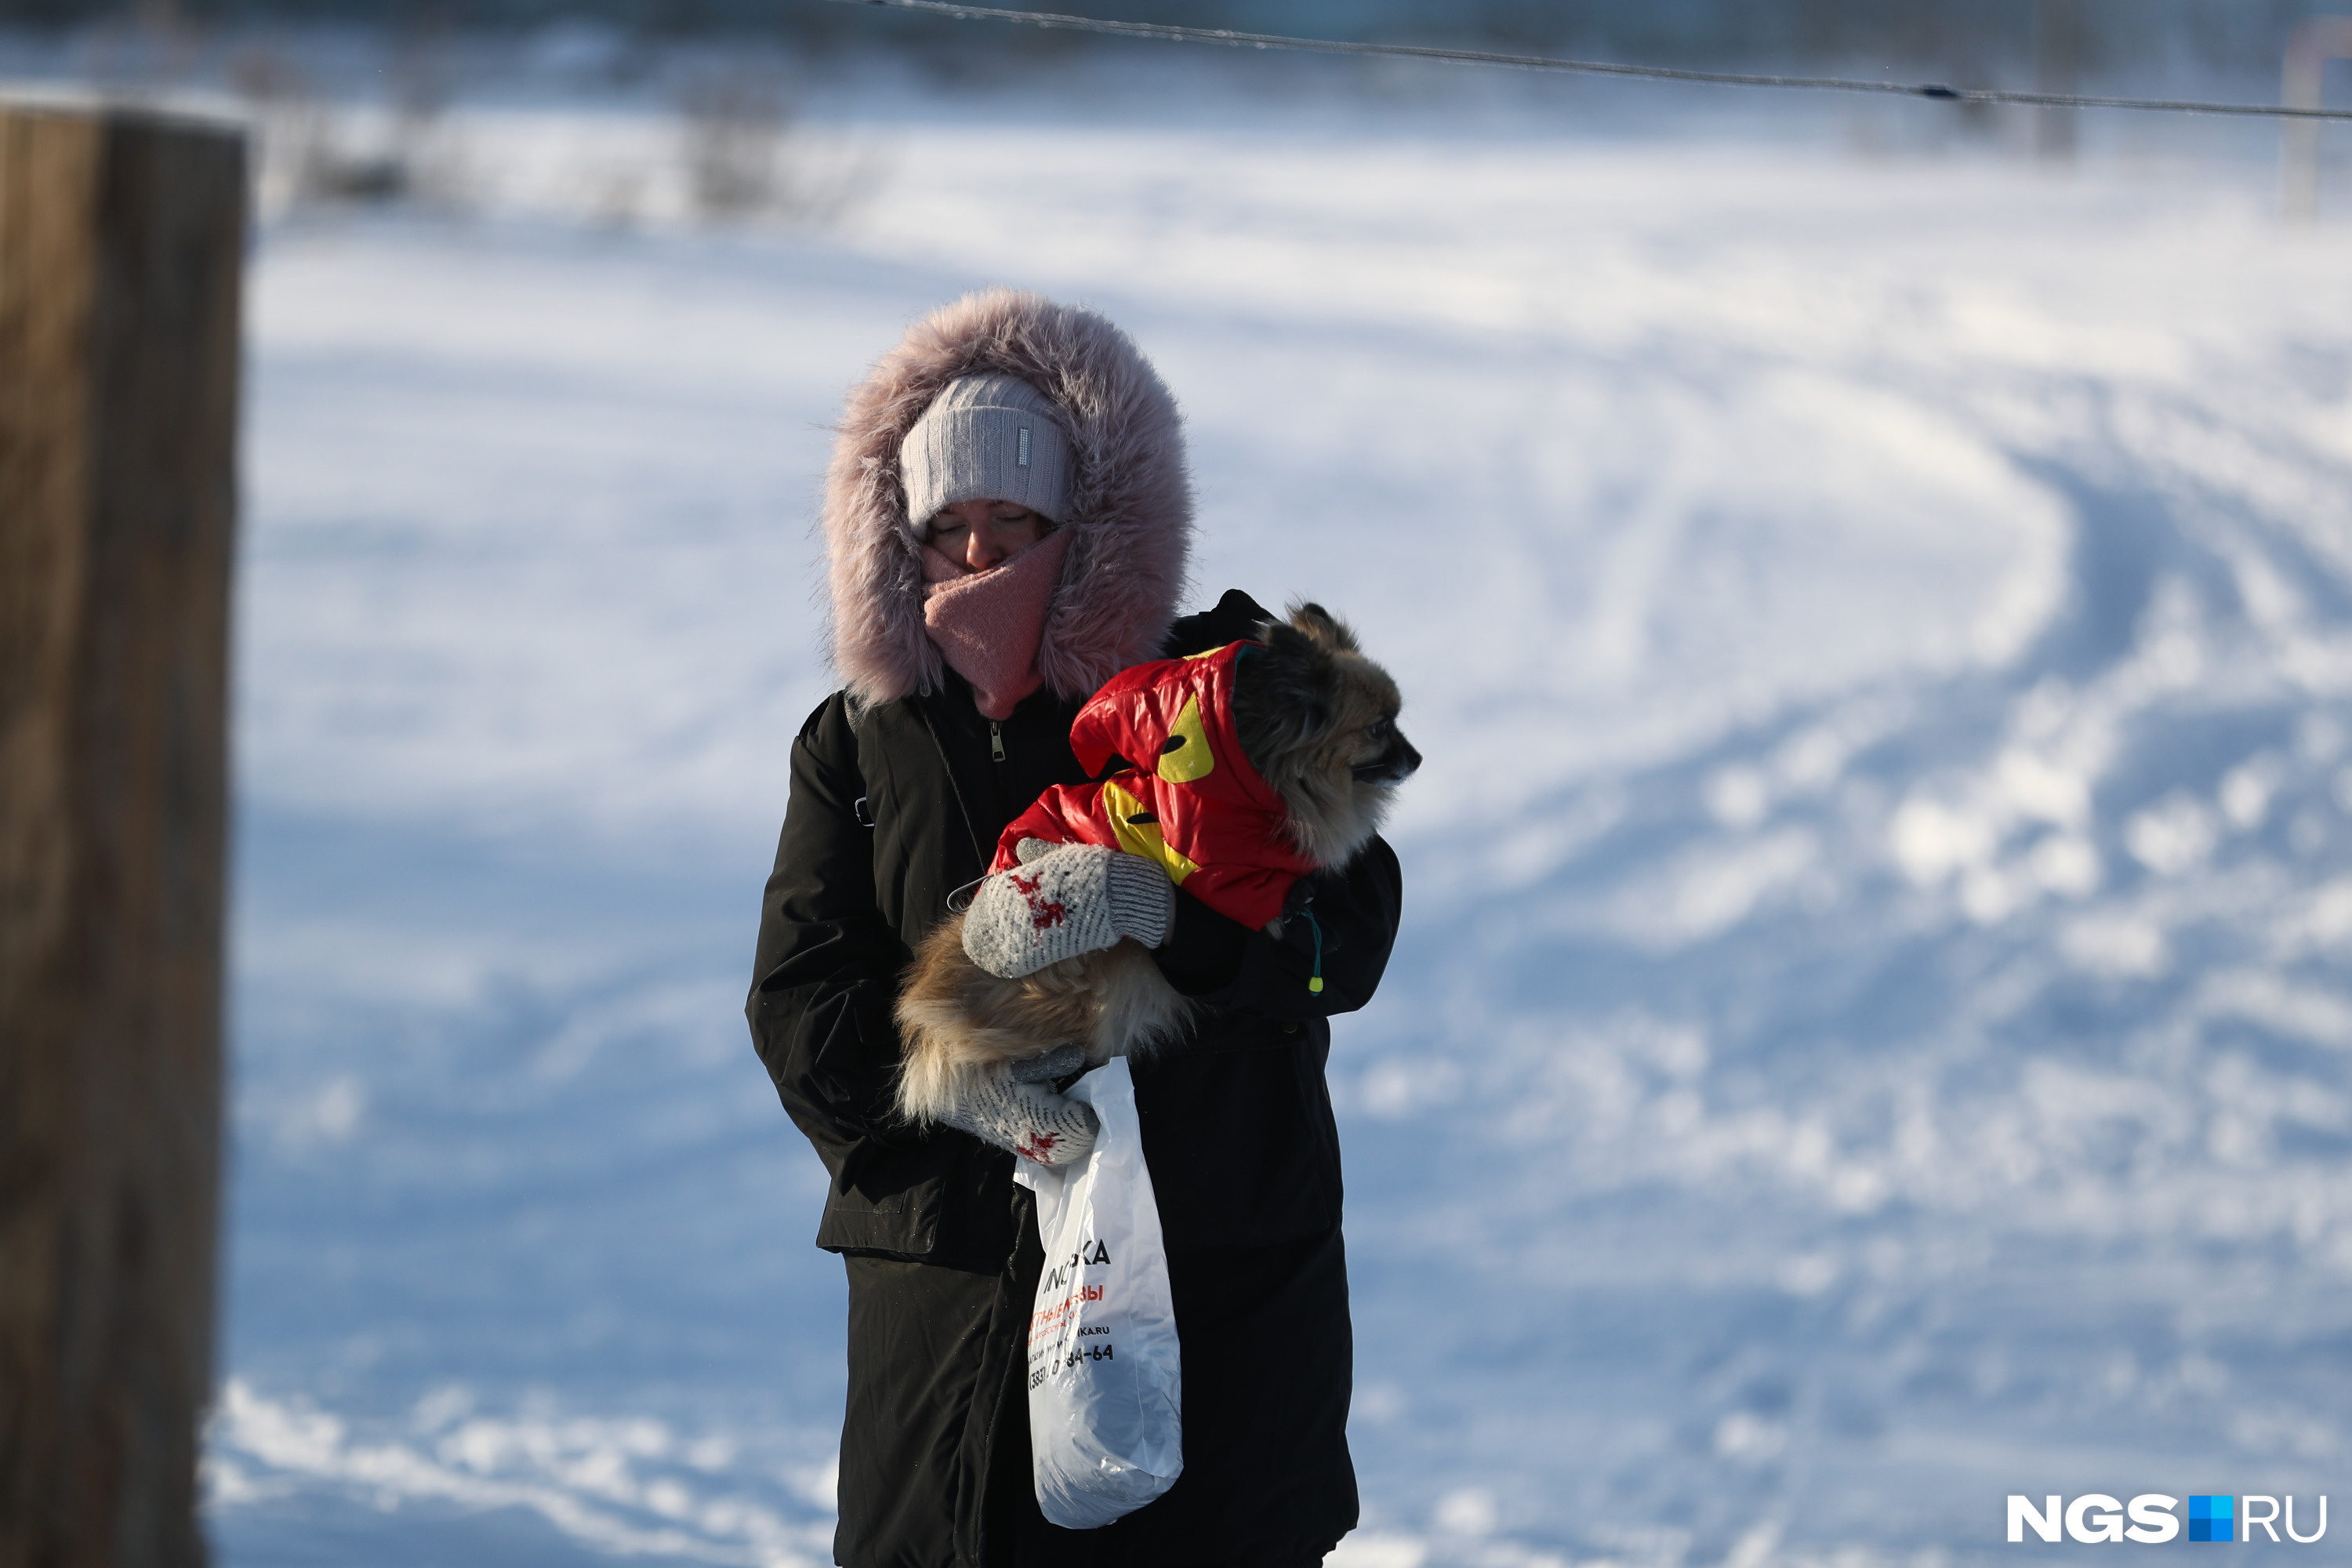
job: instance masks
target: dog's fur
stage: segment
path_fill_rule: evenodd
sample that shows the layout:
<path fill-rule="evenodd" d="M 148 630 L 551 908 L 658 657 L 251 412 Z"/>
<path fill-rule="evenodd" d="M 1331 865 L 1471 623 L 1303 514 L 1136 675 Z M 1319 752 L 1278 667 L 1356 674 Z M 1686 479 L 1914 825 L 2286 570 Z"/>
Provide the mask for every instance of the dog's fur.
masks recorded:
<path fill-rule="evenodd" d="M 943 922 L 920 944 L 896 1009 L 907 1051 L 898 1083 L 900 1110 L 919 1124 L 938 1120 L 974 1080 L 1004 1072 L 1012 1063 L 1070 1043 L 1086 1047 L 1089 1063 L 1146 1053 L 1181 1035 L 1192 1005 L 1165 981 L 1147 950 L 1131 939 L 1012 980 L 982 970 L 964 952 L 961 914 Z M 1394 724 L 1402 700 L 1387 671 L 1362 655 L 1350 629 L 1317 605 L 1300 604 L 1260 633 L 1265 651 L 1244 658 L 1234 672 L 1234 727 L 1248 762 L 1288 807 L 1284 830 L 1304 856 L 1321 868 L 1344 865 L 1372 837 L 1390 803 L 1392 790 L 1422 760 Z"/>

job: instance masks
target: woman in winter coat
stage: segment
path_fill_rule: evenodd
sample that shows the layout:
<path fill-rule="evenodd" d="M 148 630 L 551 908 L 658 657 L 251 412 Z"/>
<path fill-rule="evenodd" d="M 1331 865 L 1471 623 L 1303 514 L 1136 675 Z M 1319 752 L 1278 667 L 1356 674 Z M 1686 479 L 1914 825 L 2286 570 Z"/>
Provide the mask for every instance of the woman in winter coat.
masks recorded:
<path fill-rule="evenodd" d="M 1201 1008 L 1188 1038 L 1134 1067 L 1136 1100 L 1166 1244 L 1182 1356 L 1183 1474 L 1164 1496 L 1108 1527 L 1075 1533 L 1047 1524 L 1034 1501 L 1028 1449 L 1024 1331 L 1042 1263 L 1030 1194 L 1013 1183 L 1014 1147 L 1080 1154 L 1093 1135 L 1090 1110 L 1032 1083 L 920 1130 L 893 1115 L 896 987 L 915 946 L 987 868 L 1002 828 L 1050 784 L 1083 782 L 1067 734 L 1082 700 L 1123 667 L 1251 637 L 1266 612 L 1236 591 L 1206 613 L 1175 618 L 1191 533 L 1191 495 L 1174 402 L 1131 342 L 1098 314 L 1002 290 L 971 296 L 917 324 L 850 397 L 828 478 L 825 510 L 835 663 L 845 685 L 808 719 L 793 749 L 789 803 L 761 921 L 748 1018 L 781 1100 L 832 1176 L 815 1244 L 845 1258 L 849 1293 L 847 1404 L 841 1450 L 836 1561 L 855 1568 L 1066 1563 L 1074 1546 L 1133 1568 L 1282 1568 L 1318 1562 L 1357 1521 L 1357 1493 L 1344 1433 L 1351 1376 L 1339 1152 L 1325 1079 L 1329 1016 L 1362 1006 L 1381 976 L 1397 928 L 1401 883 L 1393 853 L 1377 839 L 1345 869 L 1301 879 L 1291 897 L 1318 919 L 1286 922 L 1287 942 L 1237 925 L 1172 886 L 1152 863 L 1128 855 L 1087 892 Z M 1308 990 L 1314 926 L 1323 932 L 1322 990 Z"/>

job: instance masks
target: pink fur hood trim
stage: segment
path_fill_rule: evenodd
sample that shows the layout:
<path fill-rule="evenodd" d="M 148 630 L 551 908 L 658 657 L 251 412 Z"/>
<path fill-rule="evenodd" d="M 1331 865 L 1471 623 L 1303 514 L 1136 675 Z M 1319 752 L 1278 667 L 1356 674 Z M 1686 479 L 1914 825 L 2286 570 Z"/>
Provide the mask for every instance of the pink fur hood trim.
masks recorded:
<path fill-rule="evenodd" d="M 993 289 L 970 295 L 919 321 L 849 395 L 828 471 L 822 524 L 829 563 L 832 658 L 844 683 L 858 700 L 877 703 L 940 686 L 943 657 L 926 631 L 921 548 L 908 522 L 898 460 L 899 444 L 944 384 L 966 374 L 992 372 L 1019 376 L 1038 387 L 1061 413 L 1075 450 L 1076 472 L 1061 529 L 1071 536 L 1034 661 L 1046 687 L 1066 699 L 1087 696 L 1117 671 L 1156 656 L 1173 617 L 1186 572 L 1192 510 L 1180 416 L 1171 394 L 1130 340 L 1098 313 L 1023 292 Z"/>

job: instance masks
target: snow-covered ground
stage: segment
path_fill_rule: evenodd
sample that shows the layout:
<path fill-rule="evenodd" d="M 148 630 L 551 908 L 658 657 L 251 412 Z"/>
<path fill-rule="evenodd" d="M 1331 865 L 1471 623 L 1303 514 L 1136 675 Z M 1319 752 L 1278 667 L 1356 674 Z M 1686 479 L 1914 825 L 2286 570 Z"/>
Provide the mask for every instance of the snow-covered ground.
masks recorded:
<path fill-rule="evenodd" d="M 2281 230 L 2259 159 L 2192 159 L 2193 134 L 2059 174 L 1924 138 L 1781 134 L 1760 110 L 1675 135 L 1519 109 L 1178 110 L 1162 77 L 1062 114 L 1012 96 L 885 99 L 817 137 L 868 189 L 831 229 L 702 231 L 611 201 L 668 129 L 578 108 L 485 111 L 465 124 L 476 167 L 522 172 L 470 215 L 283 217 L 254 255 L 226 1385 L 210 1446 L 212 1525 L 226 1565 L 825 1562 L 840 1379 L 839 1266 L 810 1247 L 822 1181 L 751 1054 L 738 1011 L 793 732 L 824 690 L 813 499 L 839 395 L 913 315 L 982 282 L 1017 283 L 1097 304 L 1135 332 L 1186 405 L 1203 505 L 1198 587 L 1314 596 L 1350 616 L 1408 692 L 1407 729 L 1430 760 L 1398 817 L 1410 925 L 1377 1004 L 1341 1026 L 1333 1068 L 1349 1164 L 1365 1522 L 1343 1564 L 1960 1563 L 2002 1552 L 2006 1493 L 2295 1493 L 2304 1529 L 2352 1433 L 2352 229 Z"/>

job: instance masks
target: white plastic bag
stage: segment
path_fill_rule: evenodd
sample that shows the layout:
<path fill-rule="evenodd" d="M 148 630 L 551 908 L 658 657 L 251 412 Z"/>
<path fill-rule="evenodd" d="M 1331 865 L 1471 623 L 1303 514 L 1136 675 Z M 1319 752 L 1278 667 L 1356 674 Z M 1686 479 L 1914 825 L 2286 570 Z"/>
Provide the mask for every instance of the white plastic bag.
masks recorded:
<path fill-rule="evenodd" d="M 1158 1213 L 1143 1155 L 1129 1063 L 1116 1058 L 1081 1079 L 1068 1096 L 1093 1105 L 1102 1127 L 1086 1162 L 1054 1169 L 1021 1160 L 1015 1179 L 1033 1189 L 1045 1262 L 1028 1329 L 1028 1397 L 1035 1490 L 1045 1518 L 1064 1529 L 1090 1529 L 1108 1524 L 1163 1494 L 1181 1472 L 1180 1350 Z"/>

